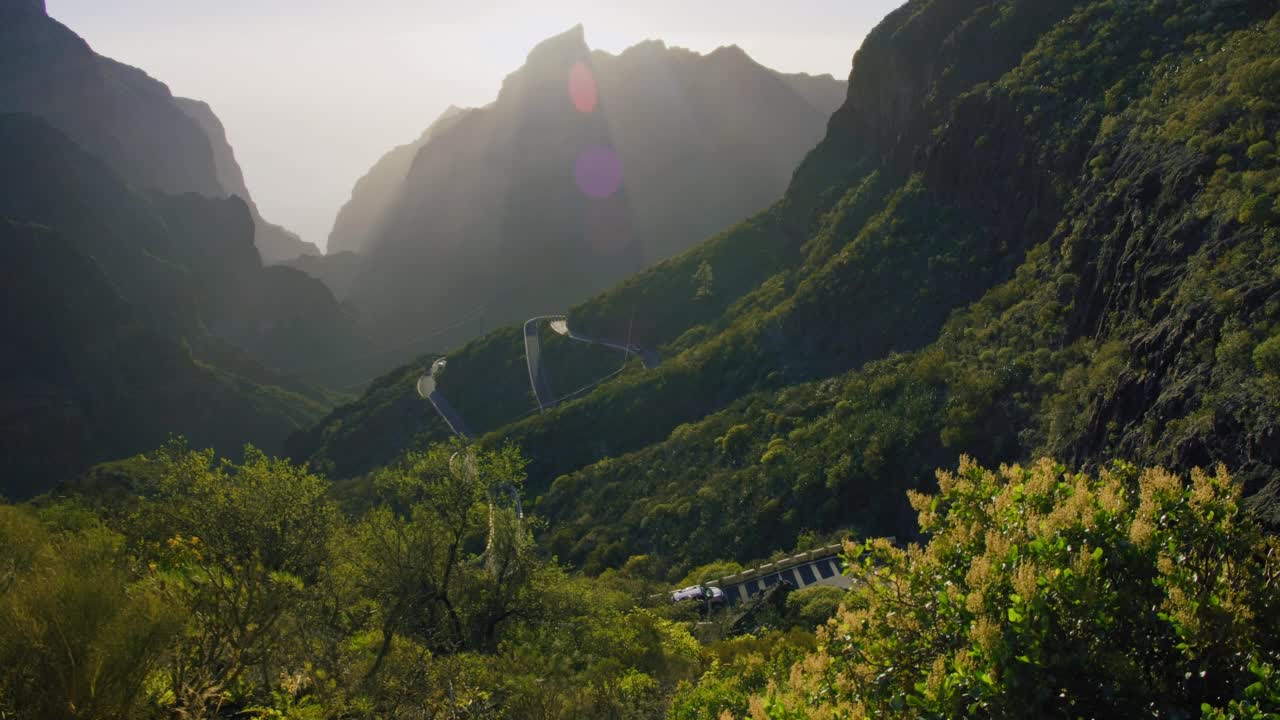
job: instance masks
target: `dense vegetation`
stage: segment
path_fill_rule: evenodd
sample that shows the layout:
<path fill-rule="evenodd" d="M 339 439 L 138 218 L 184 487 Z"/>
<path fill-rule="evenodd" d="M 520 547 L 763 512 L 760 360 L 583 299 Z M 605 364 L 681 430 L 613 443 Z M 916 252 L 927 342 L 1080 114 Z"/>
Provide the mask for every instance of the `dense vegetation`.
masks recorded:
<path fill-rule="evenodd" d="M 940 494 L 911 496 L 930 541 L 901 550 L 882 540 L 847 545 L 855 583 L 834 617 L 819 630 L 816 650 L 799 659 L 785 653 L 764 653 L 713 669 L 695 686 L 681 689 L 670 718 L 751 717 L 760 720 L 812 720 L 832 718 L 1079 717 L 1155 717 L 1264 718 L 1280 711 L 1280 681 L 1274 669 L 1280 658 L 1276 583 L 1280 578 L 1280 546 L 1240 504 L 1240 486 L 1220 468 L 1215 475 L 1197 471 L 1188 479 L 1116 462 L 1095 477 L 1070 473 L 1048 461 L 990 471 L 963 459 L 957 472 L 939 472 Z"/>
<path fill-rule="evenodd" d="M 360 717 L 514 718 L 660 717 L 678 681 L 692 681 L 707 663 L 688 623 L 677 622 L 670 611 L 637 607 L 635 599 L 653 590 L 621 576 L 601 581 L 572 576 L 535 553 L 529 529 L 507 506 L 490 504 L 499 487 L 520 479 L 523 461 L 511 450 L 485 454 L 455 443 L 408 455 L 401 465 L 378 474 L 373 507 L 354 515 L 343 512 L 329 497 L 324 479 L 250 449 L 238 465 L 174 444 L 99 474 L 96 512 L 75 499 L 0 508 L 0 715 L 25 719 L 155 717 L 355 718 Z"/>
<path fill-rule="evenodd" d="M 512 448 L 490 453 L 457 443 L 434 446 L 378 473 L 364 509 L 343 509 L 330 498 L 323 478 L 249 448 L 238 465 L 175 443 L 98 473 L 92 508 L 80 497 L 0 507 L 0 713 L 12 718 L 519 718 L 674 718 L 995 717 L 1160 716 L 1257 717 L 1280 710 L 1277 543 L 1240 504 L 1240 486 L 1222 470 L 1189 478 L 1116 462 L 1096 477 L 1069 473 L 1048 461 L 991 472 L 963 459 L 957 473 L 939 473 L 939 495 L 912 495 L 928 544 L 901 550 L 882 540 L 846 544 L 856 585 L 846 596 L 831 588 L 801 591 L 735 635 L 731 618 L 643 600 L 658 588 L 625 572 L 590 578 L 569 574 L 538 551 L 532 526 L 501 501 L 504 486 L 521 480 L 523 461 Z"/>

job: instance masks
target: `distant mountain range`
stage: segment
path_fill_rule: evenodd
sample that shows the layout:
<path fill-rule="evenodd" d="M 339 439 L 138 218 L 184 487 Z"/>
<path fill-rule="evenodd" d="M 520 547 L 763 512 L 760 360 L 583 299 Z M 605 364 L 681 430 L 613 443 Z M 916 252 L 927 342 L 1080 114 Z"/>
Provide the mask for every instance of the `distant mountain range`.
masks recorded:
<path fill-rule="evenodd" d="M 735 46 L 702 55 L 651 40 L 615 56 L 588 48 L 581 26 L 537 45 L 524 65 L 507 78 L 496 100 L 482 109 L 450 109 L 417 140 L 387 153 L 356 185 L 331 234 L 329 250 L 359 252 L 363 257 L 348 294 L 377 343 L 392 344 L 433 332 L 483 310 L 481 318 L 449 336 L 454 341 L 475 335 L 485 328 L 568 307 L 632 273 L 682 251 L 709 234 L 767 205 L 783 190 L 797 162 L 823 135 L 828 117 L 844 98 L 846 84 L 829 76 L 785 75 L 761 66 Z"/>

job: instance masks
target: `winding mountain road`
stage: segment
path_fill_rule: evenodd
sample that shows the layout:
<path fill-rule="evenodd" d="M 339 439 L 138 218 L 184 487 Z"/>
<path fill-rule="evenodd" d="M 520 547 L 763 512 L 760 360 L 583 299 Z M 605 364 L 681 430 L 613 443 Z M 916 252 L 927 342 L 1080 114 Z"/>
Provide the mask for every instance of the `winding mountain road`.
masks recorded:
<path fill-rule="evenodd" d="M 439 358 L 433 364 L 429 374 L 421 376 L 417 382 L 417 391 L 420 396 L 430 402 L 455 435 L 465 438 L 470 438 L 471 434 L 460 416 L 438 390 L 435 375 L 447 365 L 447 358 Z"/>
<path fill-rule="evenodd" d="M 778 583 L 785 582 L 796 588 L 818 585 L 833 585 L 847 590 L 850 580 L 844 575 L 839 546 L 831 546 L 708 582 L 704 584 L 722 588 L 730 605 L 748 600 Z M 558 399 L 553 395 L 542 360 L 538 323 L 545 322 L 558 334 L 576 341 L 615 349 L 638 356 L 647 370 L 658 367 L 660 359 L 656 353 L 625 343 L 595 338 L 574 332 L 568 325 L 567 316 L 558 315 L 531 317 L 524 325 L 524 339 L 530 383 L 541 410 L 592 388 L 620 373 L 622 369 Z M 440 358 L 433 362 L 429 372 L 418 379 L 416 388 L 419 395 L 429 401 L 454 434 L 468 441 L 472 437 L 461 417 L 439 391 L 436 375 L 447 366 L 447 358 Z M 493 548 L 498 536 L 495 518 L 495 502 L 491 490 L 489 509 L 489 531 L 484 556 L 486 564 L 491 564 Z M 518 523 L 523 521 L 522 502 L 514 483 L 507 482 L 500 488 L 509 494 Z M 468 456 L 465 472 L 477 472 L 474 456 Z M 456 453 L 449 463 L 454 468 L 458 460 Z M 667 599 L 670 593 L 654 597 Z"/>
<path fill-rule="evenodd" d="M 546 377 L 546 371 L 541 359 L 540 337 L 538 331 L 539 323 L 545 322 L 558 334 L 576 341 L 620 350 L 629 355 L 633 354 L 640 358 L 645 369 L 653 369 L 659 366 L 660 358 L 655 352 L 632 345 L 611 340 L 596 338 L 574 332 L 569 326 L 567 317 L 562 315 L 540 316 L 529 319 L 524 325 L 524 339 L 530 383 L 540 410 L 543 410 L 593 387 L 617 374 L 612 374 L 574 392 L 559 398 L 555 396 Z"/>
<path fill-rule="evenodd" d="M 524 341 L 530 384 L 540 411 L 555 403 L 555 396 L 546 375 L 545 368 L 541 361 L 541 350 L 538 326 L 540 322 L 553 320 L 556 316 L 542 316 L 528 319 L 524 324 L 523 331 Z"/>
<path fill-rule="evenodd" d="M 567 318 L 563 316 L 559 316 L 550 320 L 549 325 L 553 331 L 561 335 L 580 342 L 605 346 L 623 351 L 627 353 L 637 355 L 646 369 L 656 369 L 660 362 L 660 358 L 655 352 L 632 345 L 624 344 L 609 340 L 595 338 L 577 333 L 569 328 Z"/>
<path fill-rule="evenodd" d="M 567 317 L 563 315 L 550 315 L 531 318 L 524 323 L 523 334 L 529 380 L 540 412 L 558 403 L 581 394 L 618 375 L 622 369 L 610 374 L 564 396 L 556 397 L 551 387 L 542 358 L 539 324 L 545 322 L 558 334 L 578 342 L 597 345 L 623 351 L 627 355 L 637 355 L 646 369 L 653 369 L 659 366 L 660 358 L 656 353 L 628 343 L 596 338 L 574 332 L 569 326 Z M 454 434 L 464 438 L 470 438 L 471 434 L 462 418 L 439 391 L 436 376 L 447 364 L 447 358 L 439 358 L 433 363 L 429 372 L 418 379 L 416 387 L 419 395 L 429 401 Z"/>
<path fill-rule="evenodd" d="M 454 434 L 465 440 L 471 440 L 471 435 L 460 415 L 453 408 L 439 391 L 435 375 L 447 365 L 447 358 L 439 358 L 432 365 L 429 373 L 421 376 L 416 383 L 417 392 L 423 398 L 429 401 Z M 489 530 L 484 555 L 487 564 L 492 556 L 491 552 L 496 538 L 495 505 L 491 488 L 488 512 Z M 502 485 L 502 490 L 509 494 L 518 523 L 523 521 L 523 513 L 522 500 L 514 483 L 508 481 Z M 463 472 L 475 474 L 477 470 L 474 456 L 468 454 Z M 450 467 L 457 473 L 457 453 L 450 460 Z"/>

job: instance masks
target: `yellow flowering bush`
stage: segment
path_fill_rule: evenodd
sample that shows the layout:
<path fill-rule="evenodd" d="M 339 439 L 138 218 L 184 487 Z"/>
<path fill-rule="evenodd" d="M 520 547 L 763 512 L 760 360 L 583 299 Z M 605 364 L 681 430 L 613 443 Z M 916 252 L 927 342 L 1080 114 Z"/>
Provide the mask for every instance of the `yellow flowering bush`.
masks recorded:
<path fill-rule="evenodd" d="M 818 650 L 793 668 L 786 683 L 772 685 L 750 704 L 756 720 L 819 720 L 872 717 L 948 718 L 971 717 L 1194 717 L 1245 699 L 1264 696 L 1258 668 L 1275 665 L 1280 644 L 1277 586 L 1279 545 L 1242 508 L 1239 488 L 1224 469 L 1183 478 L 1162 470 L 1117 463 L 1095 475 L 1070 474 L 1050 461 L 989 471 L 964 458 L 956 472 L 938 472 L 939 494 L 911 496 L 928 543 L 899 549 L 882 540 L 846 545 L 855 583 L 837 616 L 819 631 Z"/>

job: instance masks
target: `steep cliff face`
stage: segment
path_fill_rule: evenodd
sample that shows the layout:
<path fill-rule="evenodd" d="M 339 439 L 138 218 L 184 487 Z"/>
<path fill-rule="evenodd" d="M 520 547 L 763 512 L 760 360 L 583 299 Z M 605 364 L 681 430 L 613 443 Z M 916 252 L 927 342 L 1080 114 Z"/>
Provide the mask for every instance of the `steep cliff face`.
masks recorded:
<path fill-rule="evenodd" d="M 473 336 L 479 329 L 570 306 L 630 273 L 682 251 L 705 235 L 771 202 L 782 191 L 798 159 L 820 138 L 827 119 L 843 94 L 843 83 L 827 77 L 785 76 L 762 67 L 736 48 L 724 48 L 705 56 L 650 41 L 615 56 L 589 50 L 581 27 L 538 45 L 521 68 L 507 78 L 494 104 L 443 119 L 418 147 L 399 191 L 381 194 L 398 199 L 376 220 L 376 204 L 362 199 L 374 183 L 400 173 L 413 146 L 396 151 L 362 182 L 335 230 L 335 238 L 371 237 L 363 270 L 352 287 L 351 298 L 387 341 L 423 334 L 484 309 L 484 321 L 459 337 Z"/>
<path fill-rule="evenodd" d="M 87 254 L 97 259 L 102 269 L 140 313 L 175 333 L 192 336 L 209 330 L 270 366 L 288 371 L 314 362 L 316 351 L 331 352 L 350 341 L 349 321 L 323 283 L 291 268 L 265 273 L 254 244 L 254 221 L 247 204 L 239 198 L 211 198 L 194 193 L 175 195 L 140 192 L 129 187 L 108 167 L 41 121 L 29 115 L 0 115 L 0 147 L 8 161 L 0 174 L 0 215 L 57 228 Z"/>
<path fill-rule="evenodd" d="M 66 27 L 40 12 L 15 15 L 0 28 L 0 112 L 27 112 L 43 118 L 111 166 L 130 183 L 142 188 L 216 196 L 221 194 L 210 143 L 201 127 L 178 108 L 168 88 L 139 70 L 96 55 L 86 43 Z"/>
<path fill-rule="evenodd" d="M 280 226 L 263 219 L 245 184 L 242 171 L 238 164 L 221 122 L 206 102 L 178 97 L 173 100 L 182 111 L 197 122 L 207 135 L 211 144 L 216 175 L 223 194 L 237 196 L 246 201 L 254 219 L 255 243 L 264 264 L 276 264 L 304 255 L 320 255 L 319 249 L 312 243 L 302 241 L 297 235 Z"/>
<path fill-rule="evenodd" d="M 386 214 L 399 200 L 412 165 L 418 153 L 437 133 L 445 131 L 468 111 L 451 105 L 413 142 L 394 148 L 381 158 L 354 186 L 351 197 L 340 209 L 328 239 L 327 254 L 351 253 L 360 254 L 368 251 L 372 242 L 382 231 Z"/>

